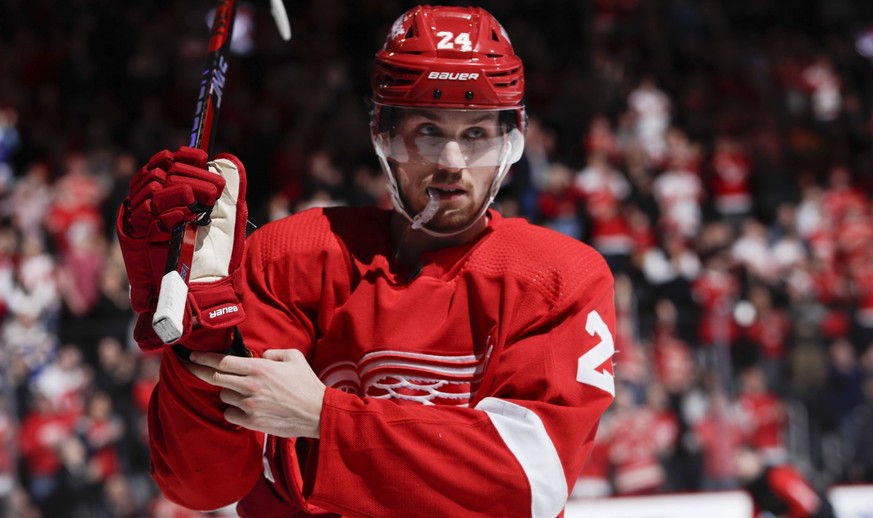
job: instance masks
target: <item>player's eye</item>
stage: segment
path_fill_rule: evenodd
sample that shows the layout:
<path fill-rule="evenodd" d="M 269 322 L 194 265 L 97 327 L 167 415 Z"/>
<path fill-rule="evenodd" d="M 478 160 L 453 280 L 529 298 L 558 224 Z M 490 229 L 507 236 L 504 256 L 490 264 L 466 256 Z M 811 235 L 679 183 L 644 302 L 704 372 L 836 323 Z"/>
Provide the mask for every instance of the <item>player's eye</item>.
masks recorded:
<path fill-rule="evenodd" d="M 422 124 L 417 127 L 416 131 L 419 135 L 431 137 L 437 137 L 441 135 L 441 131 L 437 126 L 433 124 L 428 123 L 426 124 Z"/>
<path fill-rule="evenodd" d="M 485 129 L 480 127 L 472 127 L 465 130 L 464 134 L 464 138 L 474 140 L 484 138 L 488 135 Z"/>

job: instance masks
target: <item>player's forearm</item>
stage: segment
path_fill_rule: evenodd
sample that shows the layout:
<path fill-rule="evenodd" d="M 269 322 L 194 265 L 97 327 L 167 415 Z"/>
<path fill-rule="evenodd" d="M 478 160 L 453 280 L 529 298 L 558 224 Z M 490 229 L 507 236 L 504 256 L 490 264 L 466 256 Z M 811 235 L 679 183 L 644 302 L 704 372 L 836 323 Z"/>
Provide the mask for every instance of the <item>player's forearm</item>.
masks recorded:
<path fill-rule="evenodd" d="M 543 413 L 510 401 L 484 403 L 478 409 L 400 405 L 390 401 L 365 399 L 329 389 L 325 397 L 317 468 L 306 473 L 312 488 L 308 501 L 322 508 L 350 515 L 408 516 L 409 509 L 419 509 L 423 516 L 435 512 L 448 516 L 554 516 L 564 507 L 573 480 L 591 446 L 596 425 L 606 401 L 593 401 L 590 409 L 555 408 Z M 571 431 L 556 438 L 550 436 L 546 428 L 551 429 L 562 427 Z M 550 421 L 546 426 L 540 416 Z"/>

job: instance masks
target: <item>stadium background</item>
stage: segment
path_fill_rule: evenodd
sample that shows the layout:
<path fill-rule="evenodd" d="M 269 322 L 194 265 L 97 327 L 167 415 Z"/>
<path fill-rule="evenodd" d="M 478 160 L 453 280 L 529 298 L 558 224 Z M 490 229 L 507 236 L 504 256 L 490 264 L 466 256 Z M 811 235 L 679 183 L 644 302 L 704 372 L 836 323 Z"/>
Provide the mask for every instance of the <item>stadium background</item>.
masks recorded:
<path fill-rule="evenodd" d="M 751 445 L 770 462 L 793 465 L 818 489 L 873 481 L 873 328 L 873 3 L 863 0 L 591 0 L 480 1 L 504 24 L 526 66 L 530 128 L 525 158 L 514 168 L 496 204 L 504 214 L 521 216 L 588 242 L 605 254 L 616 274 L 618 399 L 601 426 L 596 454 L 573 499 L 605 494 L 636 495 L 738 488 L 741 482 L 732 462 L 737 447 Z M 2 390 L 0 409 L 0 498 L 8 516 L 186 516 L 158 495 L 149 478 L 143 412 L 157 373 L 157 358 L 142 355 L 131 340 L 126 278 L 114 237 L 114 217 L 132 173 L 157 150 L 185 145 L 205 54 L 210 1 L 6 0 L 0 4 L 0 291 Z M 281 41 L 264 6 L 242 3 L 215 150 L 237 153 L 249 170 L 251 219 L 255 225 L 316 205 L 388 203 L 368 135 L 367 98 L 371 57 L 394 18 L 415 1 L 286 1 L 294 35 L 290 44 Z"/>

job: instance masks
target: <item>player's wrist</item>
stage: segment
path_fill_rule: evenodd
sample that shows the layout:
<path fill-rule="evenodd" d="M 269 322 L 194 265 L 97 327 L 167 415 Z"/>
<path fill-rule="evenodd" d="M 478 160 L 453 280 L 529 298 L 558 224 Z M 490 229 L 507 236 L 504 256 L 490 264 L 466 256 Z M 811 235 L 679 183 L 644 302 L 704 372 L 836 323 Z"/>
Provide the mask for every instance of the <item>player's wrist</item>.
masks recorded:
<path fill-rule="evenodd" d="M 322 421 L 321 416 L 324 409 L 324 400 L 327 389 L 322 383 L 317 389 L 317 397 L 312 398 L 313 404 L 314 402 L 312 413 L 311 426 L 307 436 L 316 439 L 320 439 L 321 435 L 321 423 Z"/>

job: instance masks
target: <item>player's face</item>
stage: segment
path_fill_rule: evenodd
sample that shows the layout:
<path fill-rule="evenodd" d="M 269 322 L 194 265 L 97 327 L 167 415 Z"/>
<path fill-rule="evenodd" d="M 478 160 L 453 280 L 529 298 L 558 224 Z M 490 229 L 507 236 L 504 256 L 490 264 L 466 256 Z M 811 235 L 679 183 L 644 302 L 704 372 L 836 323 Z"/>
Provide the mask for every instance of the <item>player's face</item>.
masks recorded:
<path fill-rule="evenodd" d="M 428 110 L 408 110 L 395 126 L 393 140 L 403 151 L 404 159 L 394 161 L 393 166 L 401 197 L 412 215 L 423 211 L 432 196 L 439 202 L 439 210 L 427 226 L 438 231 L 451 231 L 465 227 L 478 215 L 482 205 L 489 199 L 489 191 L 500 161 L 501 147 L 505 145 L 505 132 L 500 128 L 498 111 Z"/>

